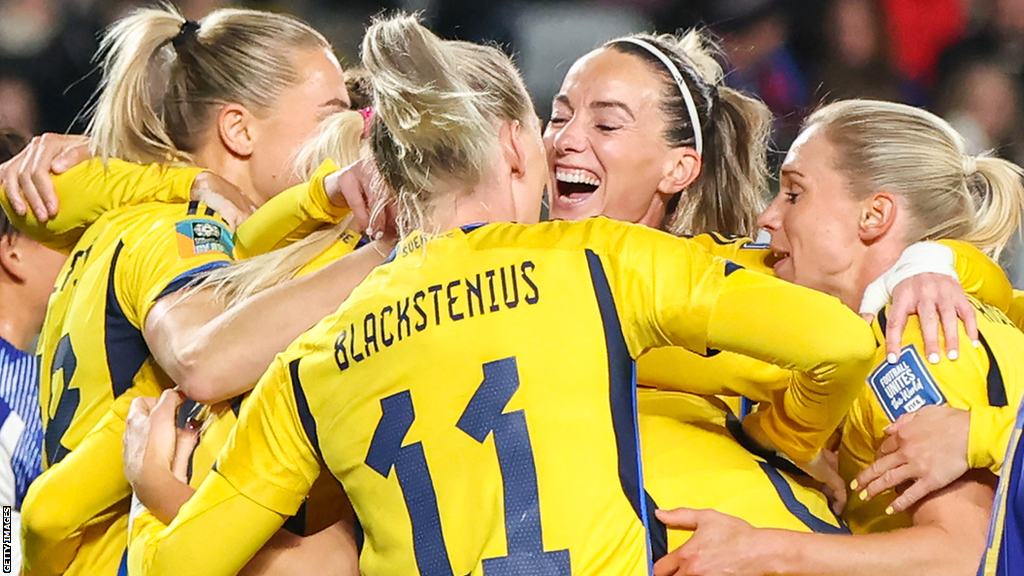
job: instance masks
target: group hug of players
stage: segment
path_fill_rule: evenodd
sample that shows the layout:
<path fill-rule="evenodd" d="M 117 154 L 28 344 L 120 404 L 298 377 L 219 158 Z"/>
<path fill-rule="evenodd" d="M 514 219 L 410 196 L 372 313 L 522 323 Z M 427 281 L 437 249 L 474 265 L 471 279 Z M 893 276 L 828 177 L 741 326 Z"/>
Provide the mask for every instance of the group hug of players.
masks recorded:
<path fill-rule="evenodd" d="M 1018 407 L 1024 394 L 1024 304 L 993 260 L 1022 222 L 1022 169 L 995 157 L 966 155 L 962 138 L 942 119 L 911 106 L 868 100 L 835 101 L 812 114 L 784 160 L 778 196 L 765 208 L 769 114 L 763 103 L 723 85 L 721 68 L 703 34 L 633 35 L 610 41 L 575 62 L 542 123 L 512 61 L 496 47 L 439 39 L 411 15 L 375 19 L 362 41 L 362 76 L 344 74 L 325 39 L 301 20 L 273 13 L 225 8 L 194 23 L 165 8 L 138 10 L 115 24 L 103 40 L 103 85 L 86 137 L 46 136 L 1 167 L 3 209 L 24 234 L 70 256 L 57 279 L 39 342 L 45 472 L 31 485 L 22 507 L 24 575 L 63 574 L 663 575 L 1017 574 L 1023 567 Z M 772 234 L 770 246 L 750 241 L 760 228 Z M 53 158 L 73 167 L 51 174 Z"/>

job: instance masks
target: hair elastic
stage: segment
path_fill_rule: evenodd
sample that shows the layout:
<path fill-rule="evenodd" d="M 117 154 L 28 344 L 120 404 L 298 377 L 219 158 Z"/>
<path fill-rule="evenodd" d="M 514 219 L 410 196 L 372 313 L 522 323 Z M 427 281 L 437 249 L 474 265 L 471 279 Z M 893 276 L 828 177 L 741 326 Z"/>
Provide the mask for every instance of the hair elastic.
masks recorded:
<path fill-rule="evenodd" d="M 633 44 L 644 49 L 661 61 L 668 70 L 675 81 L 684 99 L 693 130 L 695 141 L 695 148 L 698 154 L 703 154 L 703 144 L 702 131 L 696 106 L 693 97 L 678 68 L 665 53 L 652 44 L 644 40 L 632 37 L 624 37 L 612 41 L 607 44 L 619 43 L 623 42 Z"/>
<path fill-rule="evenodd" d="M 370 132 L 374 111 L 372 107 L 368 107 L 357 110 L 362 115 L 364 122 L 364 128 L 361 137 L 363 139 L 367 138 Z"/>
<path fill-rule="evenodd" d="M 185 20 L 181 25 L 178 33 L 171 41 L 175 49 L 179 49 L 183 47 L 187 41 L 198 33 L 200 26 L 198 22 L 194 20 Z"/>

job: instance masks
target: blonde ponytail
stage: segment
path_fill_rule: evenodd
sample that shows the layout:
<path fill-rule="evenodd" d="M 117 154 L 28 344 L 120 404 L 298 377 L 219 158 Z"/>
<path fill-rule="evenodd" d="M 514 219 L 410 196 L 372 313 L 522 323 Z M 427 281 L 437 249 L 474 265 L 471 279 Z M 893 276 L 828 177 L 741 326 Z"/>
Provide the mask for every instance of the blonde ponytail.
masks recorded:
<path fill-rule="evenodd" d="M 1009 242 L 1021 223 L 1024 205 L 1024 172 L 1021 167 L 1002 159 L 988 156 L 969 157 L 968 168 L 975 168 L 970 172 L 966 172 L 966 185 L 976 211 L 976 219 L 974 228 L 962 238 L 998 258 L 1002 250 Z"/>
<path fill-rule="evenodd" d="M 95 107 L 87 130 L 93 154 L 138 162 L 192 162 L 192 156 L 201 146 L 221 104 L 240 103 L 257 115 L 273 106 L 284 89 L 300 82 L 301 76 L 294 62 L 294 52 L 300 49 L 331 48 L 325 39 L 308 25 L 290 16 L 253 10 L 231 9 L 215 10 L 198 23 L 186 21 L 175 8 L 168 6 L 138 9 L 113 25 L 104 35 L 98 57 L 104 71 Z"/>
<path fill-rule="evenodd" d="M 472 187 L 484 177 L 497 146 L 497 127 L 502 121 L 524 120 L 535 112 L 518 71 L 506 55 L 496 48 L 463 42 L 442 40 L 421 25 L 415 16 L 398 15 L 390 18 L 375 20 L 367 31 L 362 44 L 362 62 L 372 81 L 374 104 L 374 120 L 371 132 L 371 146 L 384 182 L 396 193 L 398 227 L 401 234 L 421 226 L 440 195 L 454 183 Z"/>
<path fill-rule="evenodd" d="M 325 159 L 330 158 L 340 167 L 345 167 L 359 160 L 365 126 L 364 116 L 353 109 L 333 114 L 320 122 L 316 131 L 297 152 L 293 163 L 299 180 L 310 180 L 316 170 Z"/>
<path fill-rule="evenodd" d="M 158 111 L 162 103 L 155 103 L 151 83 L 162 81 L 154 76 L 155 68 L 167 67 L 172 56 L 167 43 L 179 34 L 185 19 L 172 6 L 162 10 L 156 9 L 139 10 L 115 23 L 102 38 L 98 58 L 104 72 L 94 113 L 87 127 L 92 153 L 106 159 L 114 157 L 137 162 L 188 162 L 190 157 L 175 146 Z"/>

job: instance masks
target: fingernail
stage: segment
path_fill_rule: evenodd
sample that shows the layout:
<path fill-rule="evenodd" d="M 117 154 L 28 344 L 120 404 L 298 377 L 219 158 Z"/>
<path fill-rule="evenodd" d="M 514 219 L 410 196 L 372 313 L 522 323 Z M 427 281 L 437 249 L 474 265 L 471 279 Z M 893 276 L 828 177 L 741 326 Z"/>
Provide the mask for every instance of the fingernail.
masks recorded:
<path fill-rule="evenodd" d="M 885 509 L 886 516 L 887 515 L 893 515 L 895 512 L 892 506 L 890 506 Z"/>
<path fill-rule="evenodd" d="M 858 494 L 859 498 L 863 501 L 867 501 L 868 499 L 868 494 L 867 489 L 863 490 Z"/>
<path fill-rule="evenodd" d="M 887 355 L 887 359 L 888 363 L 892 364 L 896 364 L 898 359 L 897 355 L 894 353 L 890 353 Z"/>
<path fill-rule="evenodd" d="M 940 359 L 940 355 L 936 353 L 932 353 L 928 355 L 928 359 L 930 363 L 935 364 L 939 363 Z"/>
<path fill-rule="evenodd" d="M 374 239 L 376 240 L 380 240 L 383 236 L 383 232 L 381 231 L 379 231 L 374 234 Z"/>
<path fill-rule="evenodd" d="M 855 491 L 858 489 L 859 485 L 858 481 L 854 478 L 850 483 L 850 489 Z"/>
<path fill-rule="evenodd" d="M 958 359 L 958 351 L 954 349 L 955 350 L 950 350 L 947 352 L 947 356 L 949 360 L 954 361 Z"/>
<path fill-rule="evenodd" d="M 981 346 L 981 342 L 978 340 L 972 340 L 972 344 L 974 348 L 980 348 Z"/>

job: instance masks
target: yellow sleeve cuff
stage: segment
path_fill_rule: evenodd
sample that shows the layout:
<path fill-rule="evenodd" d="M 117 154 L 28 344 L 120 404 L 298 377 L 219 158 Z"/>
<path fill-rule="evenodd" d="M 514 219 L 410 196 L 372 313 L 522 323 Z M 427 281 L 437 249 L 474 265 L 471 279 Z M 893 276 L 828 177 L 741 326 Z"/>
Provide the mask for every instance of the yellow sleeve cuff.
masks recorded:
<path fill-rule="evenodd" d="M 335 206 L 328 197 L 324 185 L 325 177 L 339 169 L 332 160 L 326 160 L 317 170 L 309 181 L 292 187 L 277 195 L 261 207 L 249 218 L 239 226 L 236 232 L 236 257 L 247 258 L 289 245 L 304 238 L 324 225 L 332 225 L 340 222 L 352 211 L 346 206 Z"/>
<path fill-rule="evenodd" d="M 993 306 L 1005 312 L 1009 308 L 1013 295 L 1013 289 L 1002 268 L 990 258 L 973 245 L 966 242 L 955 240 L 938 240 L 937 242 L 944 245 L 953 250 L 954 254 L 954 266 L 961 284 L 965 292 L 986 304 Z"/>
<path fill-rule="evenodd" d="M 1002 467 L 1004 455 L 1013 429 L 1013 411 L 1008 409 L 985 406 L 977 406 L 970 409 L 970 420 L 968 438 L 968 449 L 967 460 L 970 468 L 981 468 L 988 469 L 998 475 Z"/>

